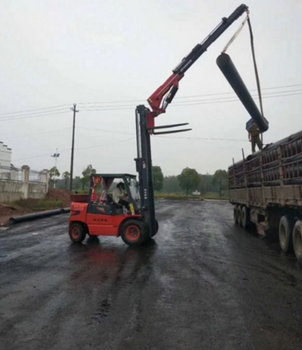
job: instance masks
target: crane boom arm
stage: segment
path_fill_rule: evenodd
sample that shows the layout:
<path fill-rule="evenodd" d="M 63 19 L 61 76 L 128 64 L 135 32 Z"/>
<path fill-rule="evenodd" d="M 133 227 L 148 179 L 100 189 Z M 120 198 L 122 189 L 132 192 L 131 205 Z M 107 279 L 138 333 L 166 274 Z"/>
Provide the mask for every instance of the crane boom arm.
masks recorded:
<path fill-rule="evenodd" d="M 168 104 L 171 103 L 177 92 L 179 85 L 179 81 L 183 78 L 185 73 L 220 35 L 235 21 L 245 12 L 248 12 L 248 7 L 242 3 L 228 18 L 223 18 L 221 22 L 201 43 L 197 44 L 187 56 L 183 58 L 173 71 L 173 73 L 147 100 L 151 108 L 151 110 L 148 116 L 149 122 L 148 121 L 149 127 L 154 127 L 154 118 L 163 113 L 165 113 Z"/>

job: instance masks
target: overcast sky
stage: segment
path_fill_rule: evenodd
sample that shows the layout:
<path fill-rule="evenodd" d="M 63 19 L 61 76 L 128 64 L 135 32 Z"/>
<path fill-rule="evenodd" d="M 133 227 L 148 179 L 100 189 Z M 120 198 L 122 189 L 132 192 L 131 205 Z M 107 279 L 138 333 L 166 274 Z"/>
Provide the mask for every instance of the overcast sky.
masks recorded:
<path fill-rule="evenodd" d="M 27 165 L 36 170 L 53 167 L 54 159 L 49 156 L 59 149 L 58 169 L 62 172 L 70 169 L 71 128 L 72 124 L 72 104 L 77 103 L 75 174 L 79 175 L 88 164 L 92 164 L 99 172 L 135 172 L 136 143 L 135 136 L 135 106 L 144 102 L 171 74 L 173 69 L 185 55 L 220 23 L 222 17 L 228 17 L 242 2 L 235 0 L 127 0 L 2 0 L 0 4 L 0 106 L 0 140 L 13 149 L 12 162 L 15 166 Z M 187 133 L 152 137 L 153 164 L 161 166 L 164 175 L 178 175 L 184 167 L 194 168 L 201 173 L 212 173 L 219 169 L 227 169 L 233 158 L 240 161 L 242 147 L 248 155 L 250 151 L 245 124 L 249 116 L 216 65 L 216 58 L 243 20 L 244 15 L 229 28 L 189 70 L 181 81 L 179 92 L 167 111 L 156 119 L 157 125 L 189 121 L 193 131 Z M 264 142 L 273 142 L 301 130 L 302 84 L 302 35 L 301 26 L 302 0 L 248 0 L 254 33 L 257 61 L 264 98 L 264 112 L 271 126 L 264 136 Z M 247 25 L 228 52 L 249 89 L 254 93 L 256 86 L 252 62 L 248 29 Z"/>

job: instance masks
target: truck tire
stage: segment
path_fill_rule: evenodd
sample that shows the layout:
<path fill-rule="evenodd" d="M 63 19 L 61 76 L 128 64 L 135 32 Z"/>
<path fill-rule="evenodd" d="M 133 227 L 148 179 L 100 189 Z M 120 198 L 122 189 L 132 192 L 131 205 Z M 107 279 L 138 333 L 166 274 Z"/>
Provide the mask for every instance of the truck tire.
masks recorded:
<path fill-rule="evenodd" d="M 243 206 L 238 206 L 237 217 L 238 215 L 238 223 L 240 227 L 244 227 L 242 225 L 242 210 Z"/>
<path fill-rule="evenodd" d="M 79 223 L 72 223 L 70 226 L 69 231 L 69 235 L 72 242 L 76 243 L 80 243 L 85 239 L 86 235 L 86 231 L 83 225 Z"/>
<path fill-rule="evenodd" d="M 234 205 L 233 210 L 234 223 L 237 224 L 239 224 L 239 217 L 238 212 L 240 208 L 238 207 L 240 206 Z"/>
<path fill-rule="evenodd" d="M 295 254 L 296 257 L 299 262 L 302 262 L 302 222 L 301 220 L 297 220 L 294 226 L 293 233 L 293 246 Z"/>
<path fill-rule="evenodd" d="M 121 227 L 121 235 L 122 239 L 127 245 L 132 246 L 136 246 L 140 245 L 146 240 L 147 236 L 147 232 L 146 227 L 144 223 L 138 220 L 133 219 L 125 222 Z"/>
<path fill-rule="evenodd" d="M 240 212 L 240 224 L 245 230 L 250 224 L 250 213 L 249 208 L 245 207 L 247 206 L 242 206 Z"/>
<path fill-rule="evenodd" d="M 292 245 L 292 240 L 293 224 L 293 220 L 288 216 L 286 215 L 281 217 L 279 224 L 279 243 L 281 248 L 283 252 L 287 253 L 290 249 Z"/>

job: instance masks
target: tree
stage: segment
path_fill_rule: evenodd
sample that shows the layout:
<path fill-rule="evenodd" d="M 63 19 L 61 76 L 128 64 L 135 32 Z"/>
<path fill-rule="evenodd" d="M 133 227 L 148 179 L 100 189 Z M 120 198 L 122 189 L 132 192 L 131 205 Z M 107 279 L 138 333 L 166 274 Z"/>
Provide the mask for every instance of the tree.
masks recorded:
<path fill-rule="evenodd" d="M 181 188 L 179 185 L 179 184 L 177 176 L 166 176 L 164 177 L 163 186 L 163 192 L 168 193 L 179 193 L 181 192 Z"/>
<path fill-rule="evenodd" d="M 81 180 L 80 176 L 76 176 L 73 180 L 73 188 L 76 190 L 80 190 L 81 188 Z"/>
<path fill-rule="evenodd" d="M 205 194 L 209 192 L 218 192 L 217 187 L 214 183 L 213 185 L 213 175 L 211 175 L 207 173 L 208 174 L 200 174 L 200 182 L 198 188 L 198 190 L 202 193 L 200 194 Z"/>
<path fill-rule="evenodd" d="M 60 173 L 57 167 L 56 166 L 52 167 L 49 171 L 49 182 L 52 188 L 55 188 L 56 182 L 56 178 L 60 176 Z"/>
<path fill-rule="evenodd" d="M 91 166 L 93 165 L 89 165 L 83 170 L 82 174 L 83 176 L 80 181 L 82 185 L 82 190 L 89 184 L 90 176 L 96 173 L 96 170 Z"/>
<path fill-rule="evenodd" d="M 70 178 L 70 173 L 67 171 L 65 171 L 62 175 L 63 178 L 65 183 L 65 189 L 69 188 L 68 187 L 68 181 Z"/>
<path fill-rule="evenodd" d="M 223 170 L 218 170 L 214 173 L 213 180 L 213 184 L 218 186 L 219 197 L 221 198 L 222 190 L 223 190 L 227 189 L 228 185 L 228 175 L 227 171 Z"/>
<path fill-rule="evenodd" d="M 154 190 L 159 191 L 161 191 L 163 187 L 163 183 L 164 177 L 160 166 L 153 166 L 152 168 L 153 178 Z"/>
<path fill-rule="evenodd" d="M 200 178 L 198 172 L 194 169 L 188 168 L 186 168 L 182 170 L 182 172 L 178 177 L 179 184 L 182 189 L 185 190 L 187 197 L 189 193 L 189 191 L 195 190 L 198 186 L 200 181 Z"/>
<path fill-rule="evenodd" d="M 201 194 L 203 194 L 207 191 L 205 191 L 206 186 L 205 185 L 205 181 L 203 175 L 199 174 L 199 183 L 197 189 Z"/>

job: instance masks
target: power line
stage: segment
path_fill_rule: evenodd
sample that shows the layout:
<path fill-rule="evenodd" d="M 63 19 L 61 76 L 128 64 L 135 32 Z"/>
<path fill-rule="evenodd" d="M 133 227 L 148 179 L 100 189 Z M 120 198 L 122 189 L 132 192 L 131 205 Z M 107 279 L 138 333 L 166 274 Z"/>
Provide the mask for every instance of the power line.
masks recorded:
<path fill-rule="evenodd" d="M 26 114 L 32 112 L 46 110 L 50 110 L 57 109 L 61 107 L 66 107 L 69 105 L 65 104 L 61 104 L 63 105 L 56 105 L 56 106 L 40 108 L 36 109 L 24 110 L 12 112 L 1 113 L 0 116 L 4 115 L 21 114 Z"/>
<path fill-rule="evenodd" d="M 112 130 L 107 130 L 95 128 L 89 128 L 85 127 L 77 126 L 77 128 L 89 130 L 96 131 L 101 131 L 110 133 L 119 134 L 131 135 L 135 135 L 135 133 L 131 133 L 123 132 Z"/>
<path fill-rule="evenodd" d="M 235 139 L 221 138 L 207 137 L 209 138 L 203 137 L 179 137 L 167 136 L 157 135 L 159 136 L 155 136 L 155 137 L 175 139 L 192 140 L 214 141 L 218 141 L 237 142 L 244 142 L 248 140 L 246 139 Z M 135 133 L 131 133 L 119 132 L 112 130 L 97 129 L 95 128 L 78 127 L 78 128 L 90 130 L 95 131 L 101 131 L 110 133 L 115 134 L 120 134 L 135 135 Z M 276 141 L 272 141 L 270 142 L 274 142 Z"/>
<path fill-rule="evenodd" d="M 177 99 L 189 98 L 198 97 L 207 96 L 224 95 L 231 94 L 236 95 L 232 92 L 222 92 L 218 93 L 210 93 L 206 94 L 192 95 L 188 95 L 177 97 Z M 275 89 L 286 88 L 293 87 L 302 86 L 302 84 L 294 84 L 292 85 L 277 86 L 275 87 L 262 88 L 262 90 L 271 90 Z M 257 89 L 250 89 L 250 91 L 257 91 Z"/>
<path fill-rule="evenodd" d="M 223 97 L 221 98 L 217 98 L 201 100 L 178 102 L 177 101 L 170 107 L 190 106 L 191 105 L 225 103 L 232 102 L 236 102 L 238 101 L 237 97 Z M 6 117 L 0 117 L 0 121 L 9 121 L 39 117 L 50 116 L 54 115 L 65 114 L 69 112 L 64 109 L 60 112 L 54 113 L 41 113 L 34 115 L 30 115 Z M 99 111 L 108 111 L 129 110 L 134 108 L 134 106 L 126 106 L 121 105 L 117 106 L 107 106 L 99 107 L 95 106 L 96 108 L 91 107 L 87 108 L 82 108 L 82 111 L 88 112 Z M 302 95 L 302 90 L 295 90 L 295 92 L 287 91 L 283 91 L 272 93 L 263 94 L 263 98 L 267 99 L 268 98 L 275 98 L 293 96 Z M 257 95 L 252 96 L 256 99 L 258 99 Z"/>
<path fill-rule="evenodd" d="M 233 96 L 231 96 L 216 98 L 204 99 L 192 100 L 181 102 L 175 102 L 175 105 L 182 103 L 200 102 L 203 101 L 207 102 L 208 101 L 220 101 L 232 99 L 238 100 L 238 99 L 234 93 Z M 289 93 L 294 93 L 292 94 L 298 93 L 302 93 L 302 89 L 299 89 L 295 90 L 285 91 L 273 92 L 269 92 L 264 94 L 264 96 L 272 96 L 283 95 L 283 93 L 286 97 Z M 251 96 L 255 98 L 256 99 L 258 98 L 258 94 L 252 94 Z"/>
<path fill-rule="evenodd" d="M 218 138 L 212 138 L 194 137 L 182 137 L 164 136 L 157 136 L 157 137 L 173 139 L 188 140 L 195 140 L 212 141 L 219 141 L 236 142 L 245 142 L 248 140 L 246 139 L 236 139 Z M 275 141 L 269 141 L 272 142 L 277 142 Z"/>
<path fill-rule="evenodd" d="M 106 104 L 111 105 L 109 104 L 126 103 L 141 102 L 147 100 L 145 99 L 135 99 L 137 100 L 131 100 L 115 101 L 87 102 L 81 102 L 78 104 L 83 105 L 99 105 Z M 230 91 L 232 92 L 223 92 L 213 93 L 194 95 L 187 95 L 178 97 L 177 96 L 175 100 L 179 99 L 190 98 L 207 96 L 211 96 L 228 95 L 236 96 L 234 92 Z M 302 84 L 293 84 L 291 85 L 278 86 L 274 87 L 262 88 L 262 90 L 270 90 L 284 88 L 288 88 L 293 87 L 302 86 Z M 257 91 L 256 89 L 252 89 L 249 91 Z M 95 106 L 89 107 L 90 106 L 86 107 L 83 108 L 92 108 Z M 290 90 L 286 90 L 283 92 L 290 92 Z M 272 93 L 276 93 L 278 92 L 274 92 Z M 105 106 L 103 107 L 107 107 L 109 106 Z M 113 106 L 116 107 L 118 106 Z"/>
<path fill-rule="evenodd" d="M 0 121 L 10 121 L 31 118 L 49 116 L 63 114 L 67 113 L 66 108 L 54 109 L 64 105 L 60 105 L 52 107 L 45 107 L 45 111 L 43 111 L 43 108 L 32 110 L 23 111 L 27 114 L 16 114 L 22 112 L 14 112 L 3 114 L 5 116 L 0 117 Z M 231 94 L 232 96 L 221 97 L 217 98 L 196 100 L 180 101 L 176 100 L 172 107 L 190 106 L 191 105 L 224 103 L 231 102 L 237 102 L 238 100 L 235 94 L 231 92 L 226 93 L 216 93 L 200 95 L 195 95 L 179 97 L 179 99 L 190 98 L 204 96 L 210 96 L 227 95 Z M 82 111 L 88 112 L 99 111 L 114 111 L 132 109 L 134 108 L 134 106 L 128 105 L 111 105 L 99 106 L 92 103 L 86 102 L 92 106 L 82 108 Z M 263 98 L 275 98 L 302 95 L 302 89 L 296 89 L 294 90 L 288 90 L 268 92 L 263 95 Z M 291 87 L 302 86 L 302 84 L 295 84 L 291 85 L 283 86 L 284 87 Z M 108 102 L 114 104 L 124 102 L 131 102 L 131 100 L 127 101 L 118 101 Z M 268 90 L 276 89 L 281 87 L 275 87 L 265 88 Z M 142 100 L 132 100 L 133 102 L 144 101 Z M 256 100 L 259 97 L 255 95 L 253 96 Z M 99 104 L 105 104 L 105 102 L 99 102 Z M 34 112 L 29 114 L 29 111 L 34 111 Z M 53 108 L 52 110 L 49 108 Z"/>
<path fill-rule="evenodd" d="M 193 101 L 184 103 L 180 103 L 172 105 L 170 106 L 172 107 L 191 106 L 205 104 L 218 104 L 232 102 L 236 102 L 240 101 L 236 98 L 231 99 L 231 98 L 227 100 L 211 100 L 205 101 L 207 100 L 202 100 L 194 102 Z M 262 95 L 262 99 L 266 99 L 284 97 L 293 96 L 302 95 L 302 91 L 301 93 L 287 94 L 276 95 L 270 96 Z M 253 97 L 256 99 L 258 99 L 257 95 Z"/>
<path fill-rule="evenodd" d="M 31 118 L 42 117 L 56 115 L 65 114 L 70 112 L 67 111 L 55 113 L 50 113 L 35 115 L 24 116 L 12 117 L 2 117 L 0 118 L 0 122 L 10 121 L 19 120 L 27 119 Z"/>
<path fill-rule="evenodd" d="M 70 127 L 63 127 L 65 128 L 55 129 L 50 130 L 43 132 L 39 132 L 32 134 L 19 135 L 11 136 L 4 136 L 3 139 L 5 138 L 6 139 L 12 139 L 26 137 L 36 136 L 41 134 L 42 135 L 55 132 L 59 132 L 58 131 L 70 129 Z"/>
<path fill-rule="evenodd" d="M 11 117 L 21 117 L 29 115 L 30 118 L 34 114 L 42 115 L 47 115 L 46 113 L 50 112 L 51 113 L 69 109 L 69 104 L 61 104 L 58 105 L 40 108 L 10 112 L 1 113 L 0 115 L 7 119 Z M 127 109 L 128 106 L 124 105 L 120 106 L 111 106 L 120 103 L 130 103 L 145 102 L 145 98 L 142 99 L 125 100 L 115 101 L 111 101 L 103 102 L 105 101 L 97 102 L 80 102 L 79 105 L 83 105 L 83 107 L 88 109 L 97 107 L 99 105 L 109 104 L 109 106 L 102 106 L 108 108 L 108 107 L 115 108 L 117 107 Z M 229 98 L 236 95 L 232 92 L 217 92 L 215 93 L 211 93 L 195 95 L 188 95 L 177 97 L 176 100 L 181 99 L 188 99 L 198 97 L 216 96 L 227 95 L 233 95 Z M 302 84 L 293 84 L 289 85 L 283 85 L 272 87 L 262 88 L 263 91 L 267 90 L 271 90 L 284 89 L 302 86 Z M 287 90 L 283 91 L 276 91 L 271 93 L 269 94 L 283 93 L 288 93 L 298 91 L 296 90 Z M 256 89 L 252 89 L 249 91 L 256 91 Z M 89 105 L 86 108 L 85 105 Z M 270 93 L 265 93 L 267 95 Z"/>
<path fill-rule="evenodd" d="M 76 146 L 75 150 L 79 151 L 87 149 L 97 148 L 107 146 L 109 146 L 129 141 L 135 139 L 135 137 L 133 137 L 128 139 L 116 141 L 117 142 L 108 143 L 108 142 L 103 144 L 92 146 L 83 147 L 77 148 Z M 38 158 L 46 156 L 50 156 L 51 152 L 47 153 L 34 156 L 22 158 L 16 159 L 13 160 L 16 161 L 31 159 Z M 70 152 L 70 147 L 66 149 L 60 150 L 60 153 Z"/>
<path fill-rule="evenodd" d="M 205 104 L 218 104 L 232 102 L 239 102 L 238 98 L 234 96 L 235 97 L 218 98 L 199 100 L 192 101 L 176 102 L 175 103 L 170 106 L 172 107 L 176 107 L 196 105 Z M 95 106 L 95 108 L 82 108 L 82 111 L 88 112 L 101 111 L 116 111 L 120 110 L 122 111 L 132 109 L 135 107 L 133 106 L 125 106 L 119 105 L 121 106 L 115 106 L 113 107 L 109 106 L 99 107 Z M 269 95 L 270 94 L 263 94 L 263 99 L 274 98 L 302 95 L 302 89 L 300 92 L 292 93 L 282 92 Z M 253 97 L 258 100 L 258 96 L 254 95 Z"/>

